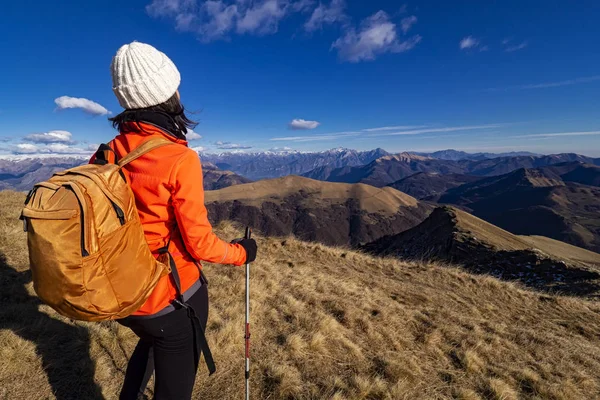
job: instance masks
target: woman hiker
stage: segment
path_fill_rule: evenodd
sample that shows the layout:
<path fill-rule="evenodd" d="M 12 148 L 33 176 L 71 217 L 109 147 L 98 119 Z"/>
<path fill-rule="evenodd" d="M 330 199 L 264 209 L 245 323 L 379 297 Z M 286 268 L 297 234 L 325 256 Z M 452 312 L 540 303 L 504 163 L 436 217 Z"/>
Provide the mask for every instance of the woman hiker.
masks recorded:
<path fill-rule="evenodd" d="M 113 90 L 124 111 L 110 120 L 119 133 L 108 145 L 119 159 L 151 138 L 165 138 L 174 143 L 154 149 L 124 167 L 124 173 L 133 191 L 146 239 L 155 256 L 168 249 L 178 273 L 183 300 L 192 307 L 182 307 L 178 301 L 175 277 L 170 274 L 162 277 L 147 300 L 137 312 L 118 322 L 129 327 L 140 339 L 128 363 L 120 399 L 136 399 L 144 390 L 153 366 L 155 374 L 155 399 L 191 399 L 199 359 L 197 340 L 203 339 L 208 316 L 209 305 L 207 282 L 202 273 L 201 261 L 238 265 L 254 261 L 258 249 L 254 239 L 239 239 L 231 243 L 224 242 L 213 233 L 204 203 L 203 177 L 199 155 L 187 146 L 186 132 L 198 125 L 187 117 L 179 96 L 180 74 L 173 62 L 164 54 L 148 44 L 133 42 L 121 47 L 113 58 L 111 66 Z M 199 318 L 201 326 L 195 330 L 191 313 Z M 201 338 L 195 333 L 202 329 Z"/>

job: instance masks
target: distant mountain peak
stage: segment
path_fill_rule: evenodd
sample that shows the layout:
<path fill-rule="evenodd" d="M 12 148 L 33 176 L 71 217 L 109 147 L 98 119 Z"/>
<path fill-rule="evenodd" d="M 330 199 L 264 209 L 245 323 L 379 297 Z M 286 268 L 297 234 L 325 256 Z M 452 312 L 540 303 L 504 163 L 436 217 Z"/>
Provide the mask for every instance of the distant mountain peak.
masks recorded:
<path fill-rule="evenodd" d="M 432 159 L 431 157 L 423 156 L 412 153 L 406 152 L 396 154 L 388 155 L 379 158 L 377 161 L 390 161 L 409 162 L 417 160 L 418 161 L 423 161 Z"/>
<path fill-rule="evenodd" d="M 540 169 L 521 168 L 506 175 L 504 180 L 510 181 L 509 185 L 515 185 L 535 187 L 542 187 L 565 186 L 565 184 L 560 177 L 547 171 L 548 170 Z"/>

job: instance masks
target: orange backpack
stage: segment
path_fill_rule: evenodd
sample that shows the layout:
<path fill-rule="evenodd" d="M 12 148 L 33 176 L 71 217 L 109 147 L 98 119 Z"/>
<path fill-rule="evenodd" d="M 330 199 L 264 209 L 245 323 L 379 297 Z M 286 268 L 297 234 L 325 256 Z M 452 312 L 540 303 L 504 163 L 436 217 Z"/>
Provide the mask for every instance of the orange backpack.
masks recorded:
<path fill-rule="evenodd" d="M 47 181 L 36 184 L 27 197 L 21 216 L 28 239 L 29 257 L 35 291 L 42 301 L 63 315 L 77 320 L 94 321 L 124 318 L 139 309 L 151 293 L 160 278 L 170 272 L 168 260 L 158 261 L 152 254 L 145 239 L 135 202 L 134 195 L 121 170 L 126 165 L 149 151 L 173 143 L 167 139 L 153 138 L 145 142 L 117 163 L 93 164 L 84 165 L 56 173 Z"/>

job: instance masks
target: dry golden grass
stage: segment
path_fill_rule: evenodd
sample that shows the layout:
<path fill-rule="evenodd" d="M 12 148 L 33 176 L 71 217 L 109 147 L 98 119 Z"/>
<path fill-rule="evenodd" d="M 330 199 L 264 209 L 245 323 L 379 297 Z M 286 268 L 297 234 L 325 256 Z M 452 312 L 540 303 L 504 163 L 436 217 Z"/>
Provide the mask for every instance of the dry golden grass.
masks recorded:
<path fill-rule="evenodd" d="M 600 392 L 600 304 L 579 299 L 545 295 L 488 277 L 471 275 L 452 268 L 368 257 L 354 252 L 289 239 L 259 238 L 259 260 L 252 268 L 252 398 L 257 399 L 594 399 Z M 27 275 L 26 244 L 17 218 L 23 194 L 0 193 L 0 251 L 4 256 L 0 278 L 0 399 L 115 398 L 122 382 L 125 365 L 136 341 L 129 331 L 115 323 L 75 323 L 61 317 L 36 301 Z M 238 399 L 243 397 L 243 360 L 244 276 L 242 268 L 206 265 L 210 285 L 211 305 L 208 333 L 219 371 L 210 379 L 201 367 L 194 396 L 203 399 Z M 240 230 L 226 224 L 217 230 L 224 239 L 240 236 Z"/>

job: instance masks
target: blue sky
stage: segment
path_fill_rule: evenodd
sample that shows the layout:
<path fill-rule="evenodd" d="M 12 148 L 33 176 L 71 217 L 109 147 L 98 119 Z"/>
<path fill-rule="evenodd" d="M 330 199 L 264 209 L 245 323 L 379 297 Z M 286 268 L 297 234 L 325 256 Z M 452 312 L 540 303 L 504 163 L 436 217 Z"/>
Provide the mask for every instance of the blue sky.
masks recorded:
<path fill-rule="evenodd" d="M 149 43 L 166 53 L 177 65 L 182 75 L 181 95 L 186 108 L 197 111 L 199 139 L 190 143 L 211 152 L 233 150 L 256 151 L 272 149 L 321 150 L 340 146 L 361 149 L 382 147 L 389 151 L 424 151 L 453 148 L 469 151 L 531 151 L 544 153 L 573 152 L 600 157 L 600 3 L 596 1 L 402 1 L 218 0 L 7 2 L 0 13 L 1 88 L 0 105 L 0 154 L 85 153 L 96 144 L 115 136 L 105 112 L 118 113 L 122 110 L 112 92 L 109 68 L 112 56 L 121 45 L 136 40 Z"/>

